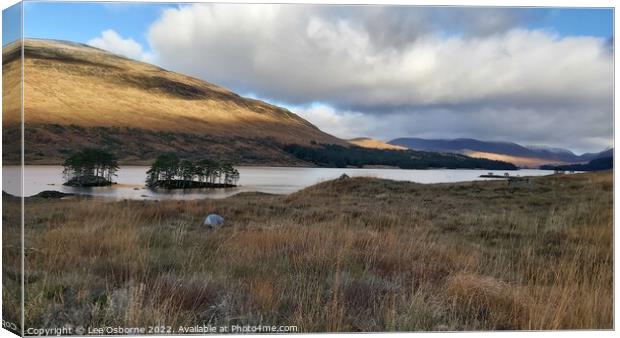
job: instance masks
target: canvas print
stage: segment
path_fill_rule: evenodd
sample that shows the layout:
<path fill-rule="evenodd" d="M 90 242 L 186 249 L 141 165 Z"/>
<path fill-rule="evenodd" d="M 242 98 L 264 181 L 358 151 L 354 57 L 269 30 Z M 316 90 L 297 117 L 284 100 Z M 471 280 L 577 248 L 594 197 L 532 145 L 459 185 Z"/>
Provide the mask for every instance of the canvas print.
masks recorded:
<path fill-rule="evenodd" d="M 614 63 L 613 8 L 429 6 L 191 3 L 122 3 L 31 1 L 3 9 L 3 92 L 2 327 L 19 335 L 88 335 L 384 332 L 613 329 L 613 111 Z"/>

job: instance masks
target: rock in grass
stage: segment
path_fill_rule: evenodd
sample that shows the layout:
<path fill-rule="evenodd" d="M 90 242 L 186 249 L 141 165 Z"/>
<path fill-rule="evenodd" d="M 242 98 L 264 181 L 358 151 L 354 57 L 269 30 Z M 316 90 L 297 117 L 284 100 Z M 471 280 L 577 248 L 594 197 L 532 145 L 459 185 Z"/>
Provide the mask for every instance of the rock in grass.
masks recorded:
<path fill-rule="evenodd" d="M 224 223 L 224 219 L 222 216 L 215 214 L 209 214 L 205 219 L 203 223 L 203 225 L 208 226 L 211 228 L 217 228 L 223 225 Z"/>

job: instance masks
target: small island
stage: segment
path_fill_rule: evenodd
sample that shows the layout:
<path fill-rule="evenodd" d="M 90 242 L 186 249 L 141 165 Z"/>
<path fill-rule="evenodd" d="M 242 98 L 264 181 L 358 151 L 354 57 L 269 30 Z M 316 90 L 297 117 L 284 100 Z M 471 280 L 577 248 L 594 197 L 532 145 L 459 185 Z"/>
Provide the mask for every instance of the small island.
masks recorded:
<path fill-rule="evenodd" d="M 112 177 L 115 176 L 119 168 L 116 157 L 105 150 L 92 148 L 87 148 L 73 154 L 65 160 L 64 165 L 63 176 L 65 181 L 64 185 L 78 187 L 87 187 L 108 186 L 112 184 Z"/>
<path fill-rule="evenodd" d="M 231 163 L 225 163 L 209 159 L 189 160 L 181 160 L 175 153 L 166 153 L 157 157 L 155 161 L 147 172 L 146 185 L 151 188 L 180 189 L 203 188 L 226 188 L 235 187 L 240 177 L 239 171 L 233 167 Z"/>

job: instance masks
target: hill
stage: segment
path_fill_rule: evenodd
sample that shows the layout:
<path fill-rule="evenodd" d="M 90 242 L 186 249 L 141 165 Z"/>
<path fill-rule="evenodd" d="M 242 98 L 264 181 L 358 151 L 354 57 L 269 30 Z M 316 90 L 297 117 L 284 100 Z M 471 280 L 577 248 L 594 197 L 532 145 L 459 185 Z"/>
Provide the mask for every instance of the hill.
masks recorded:
<path fill-rule="evenodd" d="M 550 170 L 575 171 L 599 171 L 613 169 L 613 157 L 604 157 L 600 158 L 594 159 L 584 164 L 555 165 L 544 165 L 539 168 L 543 169 Z"/>
<path fill-rule="evenodd" d="M 118 155 L 121 163 L 139 164 L 149 162 L 159 153 L 166 151 L 176 151 L 182 156 L 206 154 L 240 164 L 267 164 L 298 165 L 303 163 L 281 149 L 282 145 L 290 144 L 309 145 L 313 142 L 344 145 L 348 143 L 322 131 L 307 121 L 287 110 L 259 100 L 245 98 L 217 85 L 113 54 L 106 51 L 81 44 L 62 41 L 27 39 L 24 45 L 25 163 L 58 164 L 74 149 L 86 146 L 107 148 Z M 19 138 L 19 90 L 15 90 L 19 80 L 20 69 L 19 46 L 14 44 L 3 47 L 3 72 L 6 86 L 3 92 L 4 101 L 8 102 L 3 111 L 5 150 L 5 163 L 16 163 L 19 159 L 19 147 L 9 141 Z"/>
<path fill-rule="evenodd" d="M 354 145 L 361 147 L 375 149 L 381 149 L 400 150 L 404 150 L 408 148 L 402 146 L 394 145 L 378 140 L 370 138 L 360 137 L 362 138 L 356 138 L 348 140 L 348 142 Z"/>
<path fill-rule="evenodd" d="M 404 169 L 418 169 L 441 168 L 455 169 L 459 168 L 468 169 L 511 170 L 519 169 L 513 164 L 503 161 L 480 158 L 474 158 L 458 154 L 430 152 L 409 150 L 376 149 L 356 146 L 347 147 L 336 145 L 320 145 L 316 147 L 307 147 L 296 145 L 288 145 L 284 149 L 299 159 L 324 167 L 374 167 L 378 166 L 396 167 Z"/>
<path fill-rule="evenodd" d="M 508 161 L 522 167 L 527 167 L 534 168 L 544 164 L 557 165 L 575 163 L 583 163 L 596 158 L 605 157 L 609 156 L 609 153 L 613 153 L 613 149 L 608 149 L 599 153 L 588 153 L 580 155 L 575 154 L 569 150 L 558 148 L 553 148 L 541 146 L 523 146 L 516 143 L 508 142 L 496 142 L 465 138 L 453 139 L 433 139 L 411 138 L 398 138 L 388 142 L 390 144 L 407 147 L 406 148 L 426 151 L 449 152 L 464 154 L 470 156 L 497 160 Z"/>
<path fill-rule="evenodd" d="M 588 161 L 601 158 L 613 157 L 614 155 L 614 150 L 613 148 L 609 148 L 601 152 L 595 153 L 586 153 L 581 155 L 580 158 L 583 161 Z"/>

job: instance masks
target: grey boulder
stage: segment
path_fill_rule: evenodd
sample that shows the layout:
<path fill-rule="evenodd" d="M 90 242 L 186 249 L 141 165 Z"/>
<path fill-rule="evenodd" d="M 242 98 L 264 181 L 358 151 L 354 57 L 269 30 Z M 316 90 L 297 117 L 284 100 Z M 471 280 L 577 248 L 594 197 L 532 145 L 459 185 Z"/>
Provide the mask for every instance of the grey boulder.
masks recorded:
<path fill-rule="evenodd" d="M 205 219 L 203 223 L 203 225 L 207 226 L 211 228 L 217 228 L 223 225 L 224 223 L 224 219 L 222 216 L 215 214 L 209 214 Z"/>

